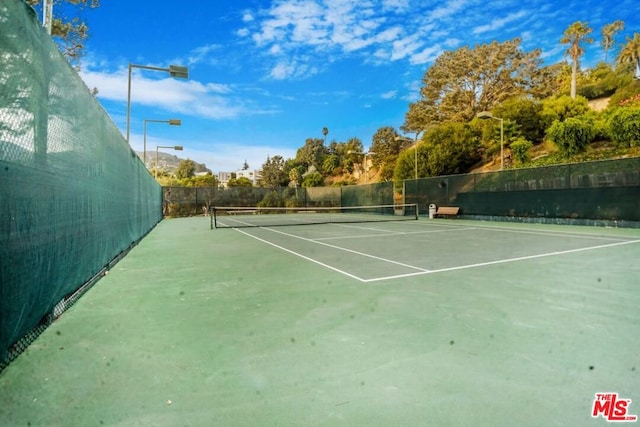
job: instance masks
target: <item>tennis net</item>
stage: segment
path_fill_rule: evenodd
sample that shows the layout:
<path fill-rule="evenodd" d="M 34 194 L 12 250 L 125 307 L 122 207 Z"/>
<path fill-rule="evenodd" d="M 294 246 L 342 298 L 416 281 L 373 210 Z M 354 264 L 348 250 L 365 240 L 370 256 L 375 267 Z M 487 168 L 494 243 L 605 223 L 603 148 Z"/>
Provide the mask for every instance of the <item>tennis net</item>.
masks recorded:
<path fill-rule="evenodd" d="M 417 220 L 419 216 L 417 204 L 398 204 L 395 205 L 359 206 L 341 207 L 212 207 L 210 211 L 211 223 L 211 228 L 229 228 L 262 227 L 341 223 L 354 223 L 388 221 Z"/>

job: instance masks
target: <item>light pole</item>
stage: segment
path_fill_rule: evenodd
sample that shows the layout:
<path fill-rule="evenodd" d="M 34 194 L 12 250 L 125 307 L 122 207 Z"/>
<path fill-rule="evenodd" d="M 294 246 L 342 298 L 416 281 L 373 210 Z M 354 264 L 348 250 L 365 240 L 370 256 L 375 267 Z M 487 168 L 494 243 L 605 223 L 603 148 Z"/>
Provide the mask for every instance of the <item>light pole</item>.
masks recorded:
<path fill-rule="evenodd" d="M 500 145 L 501 149 L 500 154 L 500 170 L 502 171 L 504 168 L 504 129 L 503 122 L 504 124 L 504 119 L 494 116 L 490 112 L 486 111 L 481 112 L 477 113 L 476 117 L 483 120 L 490 119 L 500 120 Z"/>
<path fill-rule="evenodd" d="M 175 146 L 157 146 L 156 149 L 156 157 L 155 176 L 156 180 L 157 178 L 158 168 L 159 162 L 158 158 L 159 156 L 158 152 L 159 153 L 158 149 L 161 148 L 169 148 L 174 150 L 181 151 L 183 150 L 183 146 L 177 145 Z"/>
<path fill-rule="evenodd" d="M 171 65 L 167 68 L 162 68 L 158 67 L 141 65 L 133 64 L 129 63 L 128 70 L 128 87 L 127 108 L 126 131 L 126 139 L 129 144 L 130 142 L 130 121 L 131 99 L 131 85 L 132 69 L 136 68 L 168 72 L 171 77 L 188 79 L 188 68 L 183 66 Z"/>
<path fill-rule="evenodd" d="M 349 154 L 355 154 L 364 155 L 363 161 L 364 163 L 364 169 L 365 183 L 366 185 L 368 180 L 368 176 L 367 172 L 368 170 L 367 157 L 370 156 L 376 155 L 376 153 L 374 152 L 369 152 L 365 153 L 361 152 L 357 152 L 350 150 L 346 153 Z"/>
<path fill-rule="evenodd" d="M 144 141 L 143 156 L 143 164 L 144 162 L 146 168 L 146 134 L 147 122 L 162 123 L 168 123 L 169 125 L 176 126 L 181 126 L 181 119 L 157 120 L 145 119 L 143 123 L 143 129 L 144 129 L 143 133 L 144 137 L 143 136 Z"/>

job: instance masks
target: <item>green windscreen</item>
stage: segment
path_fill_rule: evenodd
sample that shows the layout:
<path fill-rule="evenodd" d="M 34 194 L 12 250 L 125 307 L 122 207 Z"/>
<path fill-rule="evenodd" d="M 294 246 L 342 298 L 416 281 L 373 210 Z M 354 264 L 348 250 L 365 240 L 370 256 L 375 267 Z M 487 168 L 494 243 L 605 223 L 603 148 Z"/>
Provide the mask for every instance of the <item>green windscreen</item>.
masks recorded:
<path fill-rule="evenodd" d="M 503 171 L 443 176 L 404 181 L 405 203 L 418 203 L 422 212 L 426 212 L 429 204 L 460 207 L 463 215 L 491 217 L 536 218 L 606 221 L 612 221 L 618 225 L 634 226 L 640 219 L 640 157 L 567 164 L 533 168 L 517 168 Z"/>
<path fill-rule="evenodd" d="M 25 337 L 55 317 L 54 309 L 73 295 L 116 257 L 141 238 L 162 219 L 162 191 L 92 94 L 45 33 L 32 9 L 19 0 L 3 0 L 0 4 L 0 174 L 0 370 L 9 362 Z"/>

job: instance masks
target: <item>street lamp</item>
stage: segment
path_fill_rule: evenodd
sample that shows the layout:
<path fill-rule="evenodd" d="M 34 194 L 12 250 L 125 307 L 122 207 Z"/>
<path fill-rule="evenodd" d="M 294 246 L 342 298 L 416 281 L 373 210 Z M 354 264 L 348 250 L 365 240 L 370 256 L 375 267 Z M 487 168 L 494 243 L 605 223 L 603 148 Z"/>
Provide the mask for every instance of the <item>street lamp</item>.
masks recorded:
<path fill-rule="evenodd" d="M 159 153 L 158 149 L 161 148 L 169 148 L 174 150 L 181 151 L 183 150 L 183 146 L 177 145 L 173 146 L 157 146 L 156 149 L 156 157 L 155 176 L 156 180 L 157 178 L 158 168 L 159 162 L 158 158 L 159 156 L 158 152 Z"/>
<path fill-rule="evenodd" d="M 372 156 L 377 154 L 374 152 L 368 152 L 366 153 L 349 150 L 346 154 L 355 154 L 364 155 L 363 162 L 364 160 L 364 166 L 365 184 L 367 184 L 368 178 L 367 172 L 368 170 L 367 157 L 371 155 Z"/>
<path fill-rule="evenodd" d="M 188 68 L 183 66 L 171 65 L 167 68 L 162 68 L 158 67 L 141 65 L 133 64 L 129 63 L 128 70 L 128 88 L 127 109 L 126 132 L 126 139 L 129 144 L 130 142 L 130 120 L 131 98 L 131 83 L 132 69 L 136 68 L 168 72 L 171 77 L 188 79 Z"/>
<path fill-rule="evenodd" d="M 476 117 L 483 120 L 490 119 L 500 120 L 500 144 L 501 148 L 500 157 L 500 170 L 502 171 L 504 167 L 504 119 L 494 116 L 490 112 L 486 111 L 481 112 L 477 113 Z"/>
<path fill-rule="evenodd" d="M 146 130 L 147 122 L 162 123 L 167 123 L 172 126 L 181 126 L 181 119 L 157 120 L 145 119 L 143 123 L 143 127 L 144 131 L 143 133 L 144 137 L 143 160 L 143 162 L 146 168 Z"/>

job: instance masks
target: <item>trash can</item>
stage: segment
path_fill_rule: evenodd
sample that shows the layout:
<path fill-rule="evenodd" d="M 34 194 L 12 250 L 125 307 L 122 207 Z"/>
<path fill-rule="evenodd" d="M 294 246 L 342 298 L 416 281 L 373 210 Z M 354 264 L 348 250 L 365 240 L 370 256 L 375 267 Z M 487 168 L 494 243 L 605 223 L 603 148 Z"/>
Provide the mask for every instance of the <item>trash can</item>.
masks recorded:
<path fill-rule="evenodd" d="M 429 207 L 429 219 L 434 219 L 436 214 L 437 206 L 434 204 L 430 204 Z"/>

